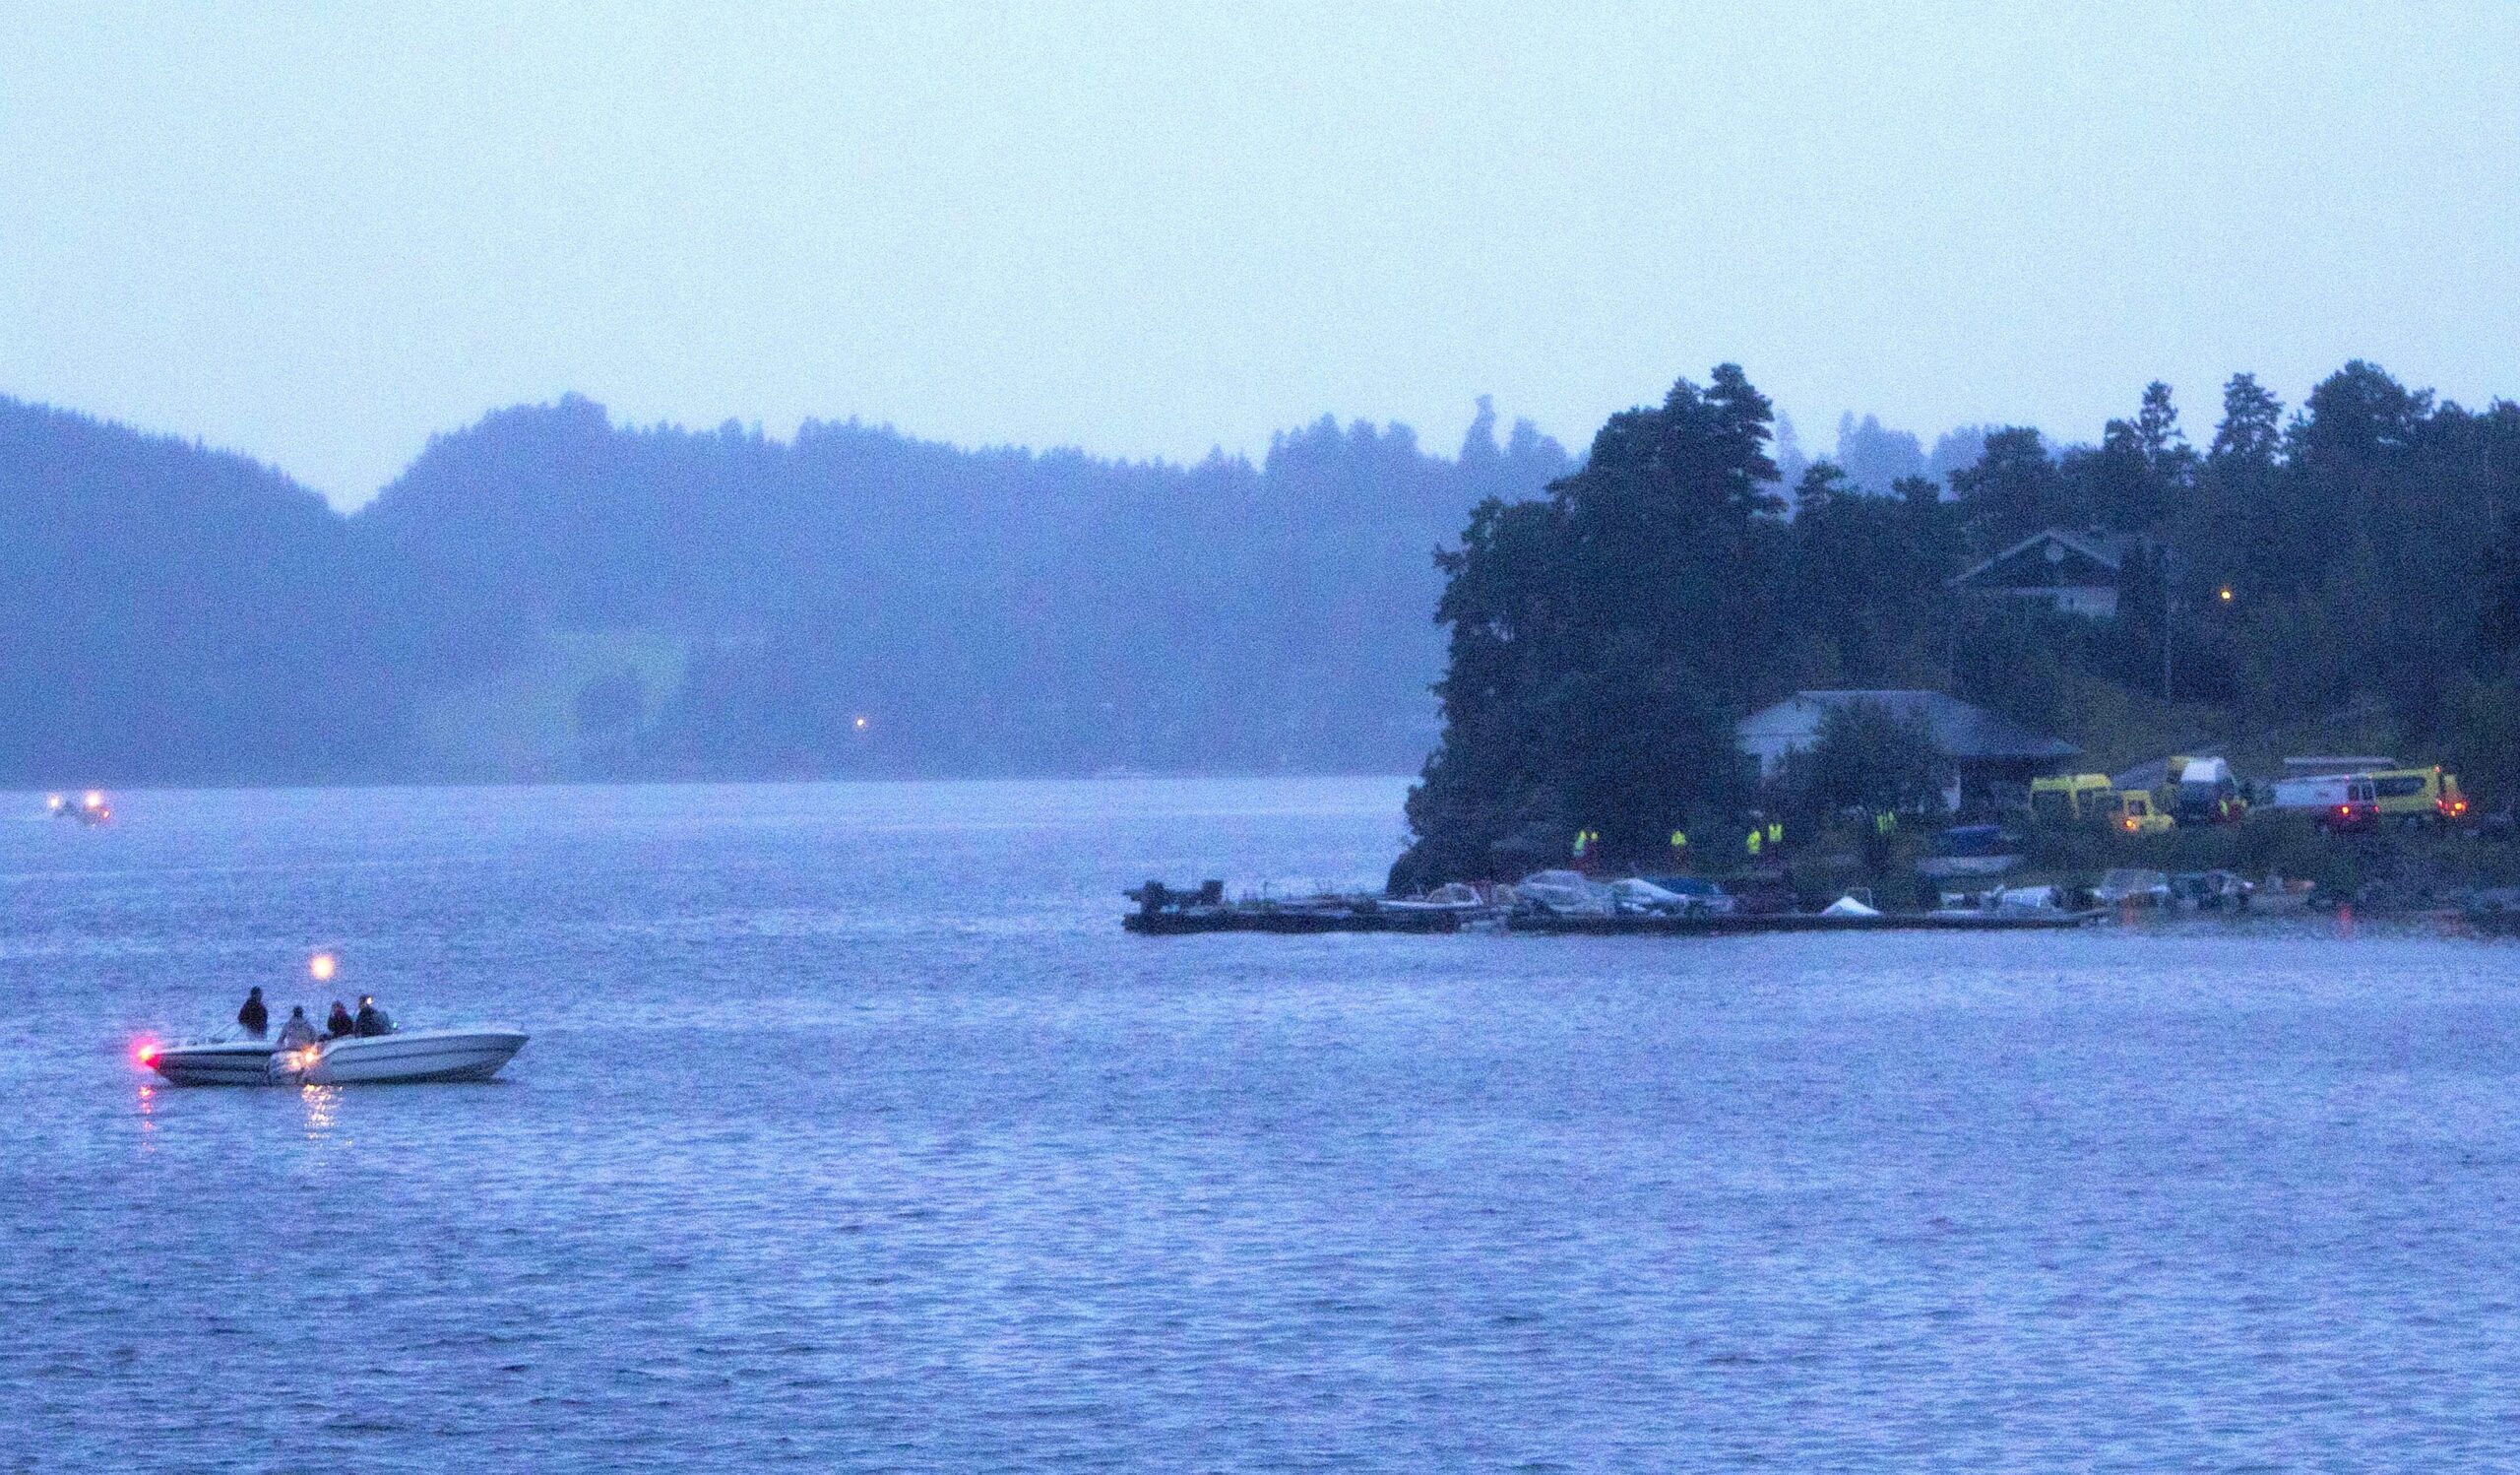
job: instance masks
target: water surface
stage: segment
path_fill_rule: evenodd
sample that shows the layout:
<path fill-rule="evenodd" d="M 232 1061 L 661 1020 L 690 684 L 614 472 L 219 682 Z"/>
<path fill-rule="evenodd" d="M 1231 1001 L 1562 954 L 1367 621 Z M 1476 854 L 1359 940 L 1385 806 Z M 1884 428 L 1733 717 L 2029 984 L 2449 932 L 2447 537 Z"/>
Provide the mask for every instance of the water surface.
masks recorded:
<path fill-rule="evenodd" d="M 1398 780 L 129 794 L 110 829 L 0 822 L 0 1468 L 981 1468 L 2479 1467 L 2520 1454 L 2520 1137 L 2513 1112 L 2520 1007 L 2511 947 L 2382 930 L 2179 928 L 2031 936 L 1871 935 L 1719 939 L 1127 937 L 1116 890 L 1149 876 L 1305 886 L 1375 881 L 1398 844 Z M 128 1057 L 135 1036 L 222 1020 L 249 984 L 319 1005 L 302 961 L 323 945 L 407 1022 L 515 1022 L 536 1037 L 500 1084 L 224 1093 L 153 1088 Z"/>

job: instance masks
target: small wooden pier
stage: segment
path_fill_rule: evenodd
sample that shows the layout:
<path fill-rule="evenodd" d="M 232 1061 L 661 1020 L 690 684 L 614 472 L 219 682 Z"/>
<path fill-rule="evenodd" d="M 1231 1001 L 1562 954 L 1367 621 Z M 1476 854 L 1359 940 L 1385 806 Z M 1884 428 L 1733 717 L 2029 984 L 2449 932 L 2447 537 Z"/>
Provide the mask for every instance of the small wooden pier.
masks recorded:
<path fill-rule="evenodd" d="M 1126 930 L 1151 936 L 1222 932 L 1253 932 L 1291 934 L 1364 932 L 1439 933 L 1460 930 L 1469 909 L 1391 904 L 1372 897 L 1320 897 L 1285 902 L 1266 900 L 1225 901 L 1221 882 L 1211 880 L 1194 890 L 1174 889 L 1153 880 L 1124 894 L 1140 905 L 1121 919 Z"/>
<path fill-rule="evenodd" d="M 1290 906 L 1234 905 L 1213 909 L 1197 908 L 1124 914 L 1124 929 L 1147 935 L 1178 935 L 1215 932 L 1252 932 L 1292 934 L 1347 932 L 1439 933 L 1460 930 L 1463 918 L 1452 912 L 1406 913 L 1371 909 L 1319 909 Z"/>

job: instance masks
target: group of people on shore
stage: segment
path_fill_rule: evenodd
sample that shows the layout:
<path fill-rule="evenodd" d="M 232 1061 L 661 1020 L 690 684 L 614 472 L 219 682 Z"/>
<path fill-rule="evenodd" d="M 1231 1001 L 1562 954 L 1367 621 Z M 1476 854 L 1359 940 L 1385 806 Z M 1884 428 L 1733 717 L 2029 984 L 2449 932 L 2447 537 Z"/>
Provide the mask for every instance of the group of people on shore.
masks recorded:
<path fill-rule="evenodd" d="M 320 1037 L 302 1005 L 293 1005 L 289 1018 L 283 1023 L 277 1044 L 283 1050 L 303 1048 L 325 1040 L 392 1034 L 394 1026 L 390 1016 L 376 1004 L 372 995 L 362 995 L 355 1015 L 338 998 L 334 999 Z M 259 986 L 252 988 L 235 1020 L 251 1038 L 266 1039 L 271 1019 Z"/>

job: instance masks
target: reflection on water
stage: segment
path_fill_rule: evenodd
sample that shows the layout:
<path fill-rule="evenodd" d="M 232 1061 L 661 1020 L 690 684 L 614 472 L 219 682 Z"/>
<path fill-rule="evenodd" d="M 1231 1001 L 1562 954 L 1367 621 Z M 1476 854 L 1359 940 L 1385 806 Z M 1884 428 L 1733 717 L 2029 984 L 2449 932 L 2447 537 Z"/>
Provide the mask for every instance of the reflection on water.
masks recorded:
<path fill-rule="evenodd" d="M 158 1129 L 156 1121 L 158 1085 L 150 1081 L 139 1083 L 137 1100 L 142 1151 L 146 1153 L 155 1151 L 154 1133 Z"/>
<path fill-rule="evenodd" d="M 2509 1466 L 2520 1275 L 2520 953 L 2361 922 L 2155 923 L 2071 934 L 1664 939 L 1397 936 L 1133 938 L 1116 927 L 1121 889 L 1150 877 L 1373 881 L 1390 859 L 1401 782 L 1119 783 L 164 794 L 111 834 L 0 825 L 0 1020 L 44 1013 L 88 1028 L 29 1030 L 0 1064 L 0 1467 L 121 1470 L 181 1449 L 207 1467 L 401 1468 L 1822 1468 L 2087 1467 L 2101 1448 L 2125 1468 Z M 323 1012 L 303 958 L 320 937 L 408 1024 L 511 1022 L 536 1036 L 502 1087 L 137 1088 L 109 1042 L 226 1018 L 248 985 Z"/>
<path fill-rule="evenodd" d="M 300 1087 L 299 1094 L 304 1113 L 306 1140 L 321 1141 L 328 1137 L 336 1126 L 341 1086 L 308 1084 Z"/>

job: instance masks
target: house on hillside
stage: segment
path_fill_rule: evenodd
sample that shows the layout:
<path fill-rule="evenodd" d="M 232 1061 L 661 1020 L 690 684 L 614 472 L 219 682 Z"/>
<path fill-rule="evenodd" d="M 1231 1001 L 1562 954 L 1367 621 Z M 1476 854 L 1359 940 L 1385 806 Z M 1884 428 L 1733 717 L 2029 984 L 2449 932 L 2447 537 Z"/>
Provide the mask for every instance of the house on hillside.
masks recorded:
<path fill-rule="evenodd" d="M 2130 556 L 2163 549 L 2159 541 L 2138 535 L 2078 532 L 2049 528 L 2022 540 L 1948 581 L 1960 593 L 1989 598 L 2040 600 L 2062 611 L 2097 618 L 2112 618 L 2117 609 L 2121 574 Z"/>
<path fill-rule="evenodd" d="M 2079 747 L 2055 738 L 2043 736 L 1993 713 L 1941 692 L 1921 690 L 1804 690 L 1739 720 L 1735 735 L 1742 749 L 1757 759 L 1762 780 L 1775 777 L 1789 752 L 1808 748 L 1817 738 L 1823 717 L 1831 710 L 1868 704 L 1924 729 L 1953 769 L 1945 804 L 1956 812 L 1985 811 L 2016 801 L 2027 803 L 2027 783 L 2080 754 Z"/>

